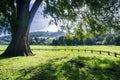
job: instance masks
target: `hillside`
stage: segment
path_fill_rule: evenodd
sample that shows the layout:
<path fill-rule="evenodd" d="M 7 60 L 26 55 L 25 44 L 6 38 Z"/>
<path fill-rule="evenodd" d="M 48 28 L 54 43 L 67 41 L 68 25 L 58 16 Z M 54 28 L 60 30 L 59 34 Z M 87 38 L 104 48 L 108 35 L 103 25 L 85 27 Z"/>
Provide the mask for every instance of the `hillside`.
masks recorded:
<path fill-rule="evenodd" d="M 44 37 L 55 38 L 63 36 L 65 36 L 65 33 L 63 32 L 31 32 L 30 35 L 30 37 Z"/>
<path fill-rule="evenodd" d="M 65 33 L 63 32 L 31 32 L 30 34 L 30 38 L 36 37 L 47 38 L 55 38 L 63 36 L 65 36 Z M 11 36 L 9 35 L 5 35 L 7 36 L 2 36 L 1 35 L 0 40 L 4 40 L 5 41 L 10 42 L 11 38 Z"/>

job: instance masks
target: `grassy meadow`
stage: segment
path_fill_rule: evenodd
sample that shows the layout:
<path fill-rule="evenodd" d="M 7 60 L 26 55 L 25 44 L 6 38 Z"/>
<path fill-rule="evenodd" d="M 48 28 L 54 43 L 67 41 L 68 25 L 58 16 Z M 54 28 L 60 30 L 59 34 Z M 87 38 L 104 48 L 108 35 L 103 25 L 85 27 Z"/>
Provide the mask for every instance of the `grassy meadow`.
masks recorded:
<path fill-rule="evenodd" d="M 67 51 L 62 50 L 58 51 L 37 50 L 33 50 L 33 53 L 37 55 L 33 56 L 25 57 L 18 56 L 20 57 L 0 57 L 0 80 L 120 80 L 120 57 L 115 57 L 112 55 L 108 55 L 104 53 L 105 54 L 100 54 L 96 52 L 93 53 L 89 52 L 79 51 L 81 52 L 76 51 L 66 50 Z M 120 53 L 120 47 L 118 46 L 31 46 L 31 49 L 78 49 L 103 50 L 107 51 L 116 52 Z M 5 50 L 6 46 L 0 46 L 0 53 L 0 54 L 4 51 L 1 51 L 1 50 Z"/>

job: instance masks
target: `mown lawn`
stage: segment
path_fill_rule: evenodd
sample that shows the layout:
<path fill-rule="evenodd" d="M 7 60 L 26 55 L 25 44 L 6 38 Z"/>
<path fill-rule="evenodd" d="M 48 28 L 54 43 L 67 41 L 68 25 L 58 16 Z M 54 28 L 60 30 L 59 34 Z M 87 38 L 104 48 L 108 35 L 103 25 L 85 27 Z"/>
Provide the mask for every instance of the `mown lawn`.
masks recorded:
<path fill-rule="evenodd" d="M 89 52 L 79 51 L 81 52 L 75 51 L 68 51 L 60 50 L 62 51 L 57 51 L 33 50 L 33 53 L 37 55 L 33 56 L 25 57 L 18 56 L 20 57 L 0 57 L 0 80 L 120 80 L 120 57 L 115 57 L 112 55 L 108 56 L 107 54 L 102 54 L 96 53 L 94 52 L 93 54 Z M 73 49 L 84 49 L 101 50 L 105 50 L 115 52 L 120 52 L 120 48 L 118 45 L 117 47 L 113 46 L 31 46 L 32 49 Z M 5 46 L 0 46 L 0 50 L 3 50 L 7 47 Z M 3 52 L 1 51 L 0 51 L 1 54 Z"/>

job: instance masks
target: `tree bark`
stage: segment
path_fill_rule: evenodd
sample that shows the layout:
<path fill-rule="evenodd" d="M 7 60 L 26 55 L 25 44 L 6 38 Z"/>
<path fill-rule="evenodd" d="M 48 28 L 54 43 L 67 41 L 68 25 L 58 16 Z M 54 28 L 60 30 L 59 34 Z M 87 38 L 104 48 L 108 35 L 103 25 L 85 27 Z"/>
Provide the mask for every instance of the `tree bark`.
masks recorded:
<path fill-rule="evenodd" d="M 32 56 L 33 54 L 30 48 L 28 38 L 28 32 L 24 34 L 22 34 L 18 32 L 17 34 L 12 35 L 12 39 L 11 42 L 6 50 L 2 55 L 3 56 Z"/>

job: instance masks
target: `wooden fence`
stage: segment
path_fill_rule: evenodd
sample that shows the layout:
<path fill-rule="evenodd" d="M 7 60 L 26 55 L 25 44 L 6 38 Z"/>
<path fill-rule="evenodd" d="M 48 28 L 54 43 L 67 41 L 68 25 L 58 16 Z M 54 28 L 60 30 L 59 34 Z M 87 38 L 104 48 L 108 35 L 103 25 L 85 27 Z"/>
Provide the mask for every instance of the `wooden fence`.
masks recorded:
<path fill-rule="evenodd" d="M 114 57 L 116 57 L 120 56 L 120 53 L 107 51 L 97 50 L 93 50 L 81 49 L 31 49 L 34 50 L 39 50 L 52 51 L 62 51 L 60 50 L 69 51 L 67 50 L 72 51 L 76 51 L 81 52 L 79 51 L 84 51 L 85 53 L 89 51 L 89 52 L 94 53 L 94 52 L 98 52 L 99 54 L 106 53 L 109 55 L 114 55 Z M 0 50 L 0 51 L 4 51 L 5 50 Z"/>
<path fill-rule="evenodd" d="M 51 51 L 49 50 L 54 51 L 58 51 L 62 50 L 66 51 L 70 50 L 68 51 L 76 51 L 81 52 L 79 51 L 84 51 L 85 53 L 89 51 L 89 52 L 94 53 L 94 52 L 98 52 L 99 54 L 106 53 L 109 55 L 114 55 L 114 57 L 120 56 L 120 53 L 107 51 L 97 50 L 93 50 L 81 49 L 31 49 L 34 50 L 40 50 Z"/>

